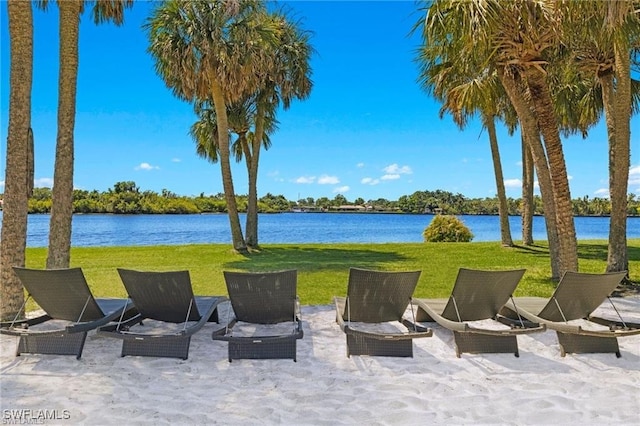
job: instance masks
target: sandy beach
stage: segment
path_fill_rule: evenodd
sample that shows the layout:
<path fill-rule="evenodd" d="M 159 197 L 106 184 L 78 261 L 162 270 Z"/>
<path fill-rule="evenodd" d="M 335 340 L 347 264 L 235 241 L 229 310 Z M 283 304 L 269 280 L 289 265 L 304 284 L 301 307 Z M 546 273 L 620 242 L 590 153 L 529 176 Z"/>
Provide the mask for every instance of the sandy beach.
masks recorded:
<path fill-rule="evenodd" d="M 469 424 L 506 425 L 640 425 L 640 335 L 619 339 L 622 357 L 618 359 L 614 354 L 571 354 L 561 358 L 555 332 L 550 331 L 519 337 L 520 358 L 507 354 L 465 354 L 456 359 L 452 333 L 433 323 L 434 337 L 414 340 L 414 358 L 358 357 L 347 358 L 345 336 L 336 324 L 333 306 L 319 306 L 302 306 L 305 337 L 298 342 L 297 360 L 238 360 L 228 363 L 226 343 L 212 341 L 210 332 L 220 326 L 210 323 L 193 337 L 188 360 L 158 358 L 120 357 L 120 341 L 89 333 L 81 360 L 71 356 L 31 355 L 14 356 L 16 337 L 2 335 L 0 364 L 2 424 L 87 424 L 256 425 L 260 424 L 333 425 L 379 424 L 384 425 Z M 640 296 L 613 299 L 626 319 L 640 320 Z M 601 307 L 602 313 L 611 314 L 610 307 Z"/>

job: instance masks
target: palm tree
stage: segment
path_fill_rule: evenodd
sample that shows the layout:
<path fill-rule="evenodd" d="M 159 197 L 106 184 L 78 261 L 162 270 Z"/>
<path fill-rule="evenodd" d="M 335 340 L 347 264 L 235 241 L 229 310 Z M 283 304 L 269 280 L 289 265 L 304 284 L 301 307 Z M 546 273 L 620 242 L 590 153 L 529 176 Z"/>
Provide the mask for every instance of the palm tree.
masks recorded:
<path fill-rule="evenodd" d="M 457 58 L 462 62 L 479 65 L 477 73 L 489 73 L 495 70 L 502 82 L 506 76 L 516 77 L 521 84 L 512 84 L 510 88 L 518 90 L 507 92 L 512 103 L 521 100 L 521 105 L 533 112 L 537 128 L 544 139 L 544 149 L 536 155 L 533 151 L 536 168 L 548 168 L 550 179 L 549 193 L 554 195 L 548 200 L 554 202 L 555 216 L 549 220 L 554 208 L 545 204 L 547 222 L 557 222 L 558 250 L 557 256 L 551 253 L 553 267 L 554 257 L 558 257 L 559 271 L 553 271 L 554 277 L 568 270 L 577 270 L 577 246 L 566 167 L 553 102 L 545 68 L 549 68 L 549 55 L 558 44 L 559 25 L 554 2 L 517 0 L 509 2 L 494 0 L 478 0 L 463 2 L 448 0 L 430 2 L 424 26 L 427 32 L 424 39 L 437 46 L 446 58 Z M 520 116 L 518 107 L 514 105 Z"/>
<path fill-rule="evenodd" d="M 640 49 L 640 15 L 638 2 L 626 1 L 613 2 L 600 0 L 591 2 L 579 2 L 570 5 L 565 31 L 570 35 L 568 43 L 575 54 L 575 63 L 591 78 L 595 78 L 601 88 L 602 104 L 605 113 L 609 142 L 609 181 L 611 208 L 607 272 L 628 270 L 628 259 L 626 235 L 627 217 L 627 197 L 630 162 L 630 122 L 633 102 L 631 70 L 631 53 Z M 576 25 L 577 21 L 584 24 Z"/>
<path fill-rule="evenodd" d="M 509 73 L 504 69 L 499 69 L 500 79 L 517 113 L 519 118 L 524 146 L 523 156 L 530 155 L 538 178 L 543 204 L 550 258 L 552 279 L 559 280 L 562 275 L 561 271 L 559 234 L 556 217 L 556 206 L 553 193 L 550 168 L 544 147 L 541 138 L 538 124 L 535 115 L 521 94 L 526 92 L 524 84 L 517 75 Z"/>
<path fill-rule="evenodd" d="M 432 49 L 428 42 L 430 40 L 423 29 L 425 36 L 425 44 L 419 51 L 418 61 L 421 65 L 421 73 L 419 79 L 424 89 L 443 102 L 443 106 L 440 111 L 440 118 L 447 112 L 451 112 L 454 122 L 463 130 L 469 118 L 479 111 L 483 127 L 487 129 L 492 157 L 498 199 L 501 236 L 501 242 L 503 246 L 513 246 L 509 222 L 509 215 L 505 188 L 495 125 L 495 118 L 505 112 L 498 109 L 508 108 L 508 102 L 500 101 L 506 97 L 495 75 L 482 72 L 478 73 L 479 64 L 460 61 L 444 56 L 451 52 L 443 51 L 436 46 Z"/>
<path fill-rule="evenodd" d="M 156 8 L 145 25 L 148 32 L 150 43 L 149 51 L 156 60 L 156 70 L 176 96 L 189 102 L 208 101 L 214 105 L 218 135 L 218 154 L 227 209 L 230 221 L 232 243 L 235 250 L 244 253 L 247 249 L 240 224 L 230 163 L 229 128 L 226 105 L 237 101 L 247 94 L 254 92 L 259 82 L 254 70 L 262 69 L 265 58 L 263 53 L 275 39 L 275 30 L 257 19 L 266 9 L 263 2 L 255 0 L 199 1 L 169 0 Z"/>
<path fill-rule="evenodd" d="M 525 99 L 535 115 L 539 130 L 544 140 L 544 146 L 549 168 L 558 233 L 560 273 L 578 270 L 577 243 L 568 178 L 560 134 L 560 126 L 556 117 L 552 95 L 547 76 L 551 57 L 559 43 L 558 3 L 551 2 L 518 0 L 511 2 L 499 2 L 493 21 L 500 30 L 492 35 L 497 54 L 495 59 L 498 67 L 510 68 L 510 72 L 520 74 L 526 87 L 526 91 L 520 91 L 519 96 Z"/>
<path fill-rule="evenodd" d="M 56 144 L 54 179 L 49 237 L 49 247 L 46 264 L 48 268 L 65 268 L 69 266 L 70 256 L 73 203 L 74 139 L 77 79 L 78 71 L 78 55 L 79 21 L 84 8 L 84 0 L 57 0 L 60 13 L 60 62 L 58 112 L 58 130 Z M 110 20 L 119 26 L 123 21 L 123 9 L 133 5 L 133 0 L 96 0 L 93 10 L 95 24 Z M 46 8 L 48 1 L 40 1 L 41 7 Z"/>
<path fill-rule="evenodd" d="M 258 248 L 257 180 L 260 151 L 263 146 L 266 150 L 270 145 L 269 135 L 277 128 L 276 111 L 281 102 L 285 110 L 289 108 L 293 99 L 305 99 L 309 96 L 312 86 L 310 60 L 313 50 L 309 42 L 310 35 L 300 27 L 299 23 L 291 21 L 284 13 L 275 13 L 269 16 L 280 30 L 278 40 L 271 51 L 267 51 L 266 67 L 259 74 L 259 78 L 263 83 L 256 93 L 256 106 L 255 131 L 252 138 L 243 140 L 243 151 L 248 171 L 249 192 L 247 209 L 246 240 L 248 247 Z"/>
<path fill-rule="evenodd" d="M 30 173 L 30 137 L 33 51 L 32 3 L 18 0 L 7 1 L 11 55 L 10 74 L 9 116 L 3 205 L 2 234 L 0 241 L 0 284 L 1 288 L 0 309 L 0 319 L 4 320 L 11 319 L 18 314 L 24 300 L 23 288 L 19 280 L 12 270 L 12 266 L 24 266 L 25 262 L 28 204 L 28 194 L 25 188 L 31 186 L 28 181 Z"/>

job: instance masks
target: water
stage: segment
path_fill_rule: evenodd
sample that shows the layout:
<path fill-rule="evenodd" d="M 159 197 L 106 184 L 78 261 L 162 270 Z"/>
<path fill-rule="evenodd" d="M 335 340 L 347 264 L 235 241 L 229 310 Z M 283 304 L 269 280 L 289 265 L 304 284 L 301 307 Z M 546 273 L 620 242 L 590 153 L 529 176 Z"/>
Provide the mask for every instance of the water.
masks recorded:
<path fill-rule="evenodd" d="M 282 213 L 278 214 L 260 214 L 259 219 L 259 243 L 264 244 L 289 243 L 366 243 L 423 242 L 422 232 L 434 217 L 429 215 L 335 213 Z M 72 246 L 104 246 L 167 245 L 207 243 L 231 243 L 228 216 L 224 214 L 180 215 L 73 215 Z M 464 215 L 459 217 L 470 228 L 474 235 L 473 241 L 500 241 L 499 217 Z M 605 217 L 576 217 L 575 222 L 578 239 L 607 239 L 609 219 Z M 29 215 L 27 245 L 31 247 L 47 247 L 48 240 L 49 215 Z M 546 240 L 544 217 L 535 216 L 533 230 L 534 240 Z M 640 238 L 640 217 L 628 218 L 627 231 L 628 238 Z M 509 217 L 513 240 L 521 240 L 521 217 Z M 240 214 L 241 222 L 244 226 L 245 216 Z"/>

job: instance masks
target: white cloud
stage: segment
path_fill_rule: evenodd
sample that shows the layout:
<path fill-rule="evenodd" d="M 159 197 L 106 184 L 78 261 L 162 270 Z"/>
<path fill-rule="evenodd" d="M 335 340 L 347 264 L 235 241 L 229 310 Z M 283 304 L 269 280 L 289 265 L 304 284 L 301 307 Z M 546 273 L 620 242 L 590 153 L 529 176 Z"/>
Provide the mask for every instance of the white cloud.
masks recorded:
<path fill-rule="evenodd" d="M 640 191 L 640 165 L 635 165 L 637 166 L 632 166 L 629 171 L 629 179 L 628 183 L 630 187 L 632 186 L 636 186 L 638 187 L 637 191 Z"/>
<path fill-rule="evenodd" d="M 384 175 L 379 179 L 384 180 L 395 180 L 400 178 L 400 175 L 398 174 L 388 174 Z"/>
<path fill-rule="evenodd" d="M 155 169 L 159 169 L 159 167 L 157 166 L 152 166 L 151 164 L 144 162 L 139 165 L 135 167 L 135 170 L 142 170 L 149 171 Z"/>
<path fill-rule="evenodd" d="M 357 163 L 356 167 L 361 168 L 362 168 L 366 165 L 362 162 L 358 163 Z"/>
<path fill-rule="evenodd" d="M 181 159 L 179 158 L 174 158 L 170 161 L 177 163 L 181 162 Z"/>
<path fill-rule="evenodd" d="M 367 177 L 365 179 L 364 177 L 361 181 L 362 184 L 371 185 L 375 185 L 379 184 L 380 180 Z"/>
<path fill-rule="evenodd" d="M 481 158 L 472 159 L 466 158 L 462 158 L 461 161 L 463 163 L 470 163 L 472 162 L 479 163 L 483 162 L 483 159 Z"/>
<path fill-rule="evenodd" d="M 340 187 L 336 187 L 332 192 L 334 193 L 338 193 L 342 194 L 347 192 L 351 189 L 350 188 L 349 186 L 342 186 Z"/>
<path fill-rule="evenodd" d="M 504 183 L 505 188 L 521 188 L 522 186 L 522 181 L 519 179 L 506 179 L 505 178 Z"/>
<path fill-rule="evenodd" d="M 340 183 L 340 181 L 337 177 L 333 176 L 323 175 L 318 179 L 318 184 L 336 184 Z"/>
<path fill-rule="evenodd" d="M 34 179 L 34 187 L 37 188 L 52 188 L 53 186 L 53 179 L 51 178 L 37 178 L 39 179 Z M 5 186 L 5 181 L 3 180 L 1 181 L 0 182 L 0 191 L 4 192 Z"/>
<path fill-rule="evenodd" d="M 53 186 L 53 179 L 51 178 L 39 178 L 34 180 L 34 187 L 39 188 L 52 188 Z"/>
<path fill-rule="evenodd" d="M 395 163 L 388 166 L 383 169 L 384 171 L 387 175 L 406 174 L 412 174 L 412 169 L 408 166 L 399 166 L 399 165 Z"/>
<path fill-rule="evenodd" d="M 295 183 L 304 184 L 310 184 L 315 182 L 315 176 L 302 176 L 294 180 Z"/>
<path fill-rule="evenodd" d="M 604 198 L 608 198 L 609 196 L 609 189 L 605 188 L 603 188 L 596 190 L 594 193 L 596 196 Z"/>

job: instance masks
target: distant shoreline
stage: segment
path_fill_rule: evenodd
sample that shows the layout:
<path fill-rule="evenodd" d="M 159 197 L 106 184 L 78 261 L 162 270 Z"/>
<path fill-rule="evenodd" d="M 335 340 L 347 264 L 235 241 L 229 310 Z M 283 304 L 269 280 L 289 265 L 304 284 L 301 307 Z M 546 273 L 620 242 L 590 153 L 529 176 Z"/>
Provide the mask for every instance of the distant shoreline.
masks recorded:
<path fill-rule="evenodd" d="M 377 215 L 383 214 L 390 215 L 432 216 L 437 215 L 434 213 L 419 213 L 388 211 L 312 211 L 306 212 L 280 211 L 278 212 L 259 212 L 259 214 L 266 215 L 273 215 L 293 213 L 298 214 L 318 214 L 322 213 L 335 214 L 357 214 L 364 215 L 368 214 Z M 177 213 L 164 212 L 160 213 L 108 213 L 102 212 L 88 213 L 79 212 L 72 215 L 77 216 L 105 215 L 120 216 L 187 216 L 191 215 L 195 216 L 202 215 L 227 215 L 226 212 Z M 478 213 L 463 213 L 461 214 L 450 214 L 454 216 L 475 216 L 498 217 L 498 214 Z M 611 215 L 573 215 L 574 218 L 609 218 Z M 50 215 L 50 213 L 29 213 L 28 216 L 41 216 Z M 627 218 L 640 218 L 640 214 L 636 215 L 629 215 L 628 213 Z M 544 217 L 544 214 L 534 214 L 533 217 Z M 521 215 L 509 215 L 509 217 L 521 217 Z M 241 214 L 246 214 L 246 212 L 238 212 Z M 0 208 L 0 213 L 3 211 Z"/>

